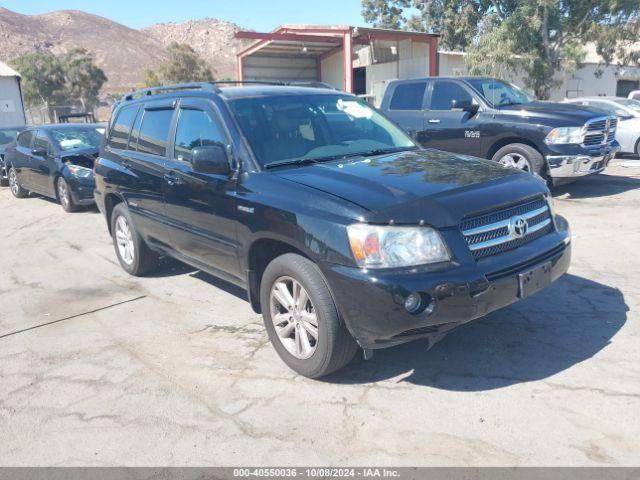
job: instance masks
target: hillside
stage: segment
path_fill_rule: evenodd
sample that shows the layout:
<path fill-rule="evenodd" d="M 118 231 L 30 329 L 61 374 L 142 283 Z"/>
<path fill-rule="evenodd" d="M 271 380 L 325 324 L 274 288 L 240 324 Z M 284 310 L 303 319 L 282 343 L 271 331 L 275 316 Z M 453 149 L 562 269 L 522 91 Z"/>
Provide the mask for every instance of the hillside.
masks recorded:
<path fill-rule="evenodd" d="M 235 54 L 241 44 L 232 37 L 240 27 L 234 24 L 207 18 L 202 20 L 154 25 L 142 30 L 136 30 L 102 17 L 75 10 L 57 11 L 40 15 L 23 15 L 0 7 L 0 61 L 7 62 L 22 54 L 32 51 L 49 51 L 57 55 L 61 54 L 75 47 L 81 47 L 93 53 L 97 63 L 105 72 L 109 80 L 103 91 L 127 91 L 143 80 L 145 70 L 155 68 L 166 58 L 165 46 L 172 41 L 188 43 L 209 62 L 216 78 L 235 77 Z"/>
<path fill-rule="evenodd" d="M 227 78 L 235 78 L 236 74 L 235 70 L 236 66 L 235 55 L 248 42 L 242 42 L 234 38 L 235 33 L 243 28 L 235 24 L 210 18 L 205 18 L 199 20 L 176 23 L 160 23 L 144 29 L 142 31 L 166 46 L 173 41 L 188 44 L 203 58 L 210 64 L 214 77 L 218 79 Z"/>

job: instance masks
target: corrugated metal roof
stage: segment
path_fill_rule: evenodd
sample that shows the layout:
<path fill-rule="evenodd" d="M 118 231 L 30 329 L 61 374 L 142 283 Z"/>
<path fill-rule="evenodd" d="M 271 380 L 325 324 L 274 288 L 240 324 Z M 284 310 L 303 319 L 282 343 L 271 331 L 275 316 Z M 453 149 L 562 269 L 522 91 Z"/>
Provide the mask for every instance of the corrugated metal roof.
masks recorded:
<path fill-rule="evenodd" d="M 14 70 L 6 64 L 2 62 L 0 62 L 0 77 L 20 77 L 20 74 Z"/>

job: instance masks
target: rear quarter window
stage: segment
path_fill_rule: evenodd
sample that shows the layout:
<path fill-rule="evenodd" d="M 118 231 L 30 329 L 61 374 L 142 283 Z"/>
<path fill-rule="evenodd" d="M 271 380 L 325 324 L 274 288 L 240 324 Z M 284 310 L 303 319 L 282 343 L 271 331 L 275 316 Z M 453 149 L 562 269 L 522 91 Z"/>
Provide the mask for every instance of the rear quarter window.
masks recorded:
<path fill-rule="evenodd" d="M 389 110 L 421 110 L 423 105 L 423 100 L 426 87 L 426 82 L 418 82 L 416 83 L 411 83 L 401 84 L 396 87 L 390 102 Z"/>
<path fill-rule="evenodd" d="M 137 106 L 132 106 L 130 107 L 124 108 L 118 112 L 117 116 L 112 126 L 107 144 L 109 147 L 117 149 L 126 149 L 128 142 L 131 130 L 138 108 Z"/>

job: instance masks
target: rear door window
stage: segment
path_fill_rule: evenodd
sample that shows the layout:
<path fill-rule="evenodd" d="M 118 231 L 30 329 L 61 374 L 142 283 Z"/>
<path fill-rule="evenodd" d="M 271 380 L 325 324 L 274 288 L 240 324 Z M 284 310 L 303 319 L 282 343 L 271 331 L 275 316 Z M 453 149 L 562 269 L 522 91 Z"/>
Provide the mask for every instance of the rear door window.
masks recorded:
<path fill-rule="evenodd" d="M 109 147 L 117 149 L 126 149 L 128 144 L 129 136 L 135 116 L 137 112 L 137 106 L 133 106 L 131 107 L 123 108 L 119 113 L 112 127 L 108 144 Z"/>
<path fill-rule="evenodd" d="M 23 147 L 28 148 L 30 147 L 33 136 L 33 132 L 32 130 L 28 130 L 21 133 L 18 137 L 18 144 Z"/>
<path fill-rule="evenodd" d="M 423 100 L 426 87 L 426 82 L 418 82 L 414 83 L 407 83 L 398 85 L 395 90 L 391 99 L 389 108 L 392 110 L 421 110 L 423 105 Z"/>
<path fill-rule="evenodd" d="M 452 100 L 461 101 L 472 101 L 473 99 L 469 92 L 457 83 L 449 81 L 434 81 L 433 90 L 431 96 L 431 110 L 447 111 L 452 109 Z"/>
<path fill-rule="evenodd" d="M 181 108 L 176 130 L 175 145 L 175 158 L 182 161 L 190 161 L 192 157 L 192 150 L 195 148 L 205 146 L 225 145 L 225 138 L 222 132 L 212 114 L 204 110 L 188 108 Z"/>
<path fill-rule="evenodd" d="M 174 111 L 173 109 L 160 109 L 156 110 L 145 110 L 140 129 L 137 146 L 137 151 L 160 156 L 166 156 L 169 133 Z"/>

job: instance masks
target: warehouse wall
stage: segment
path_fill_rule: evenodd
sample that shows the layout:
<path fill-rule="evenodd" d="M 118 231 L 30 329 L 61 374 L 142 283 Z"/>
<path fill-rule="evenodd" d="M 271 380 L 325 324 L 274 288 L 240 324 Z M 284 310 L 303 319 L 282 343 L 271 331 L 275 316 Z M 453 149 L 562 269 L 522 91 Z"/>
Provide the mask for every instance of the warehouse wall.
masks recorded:
<path fill-rule="evenodd" d="M 624 67 L 620 69 L 616 65 L 602 66 L 602 76 L 597 77 L 595 72 L 599 69 L 597 64 L 590 63 L 585 65 L 573 74 L 563 75 L 558 75 L 559 85 L 552 90 L 550 100 L 559 101 L 580 96 L 616 96 L 617 79 L 626 79 L 635 80 L 640 79 L 640 68 L 634 67 Z M 447 53 L 441 53 L 439 59 L 441 76 L 451 76 L 466 75 L 466 70 L 464 62 L 464 56 Z M 525 81 L 521 74 L 505 71 L 500 77 L 511 81 L 521 87 L 525 87 Z"/>
<path fill-rule="evenodd" d="M 341 90 L 344 88 L 344 59 L 342 51 L 337 51 L 332 55 L 322 60 L 321 61 L 321 67 L 322 81 L 328 83 Z"/>
<path fill-rule="evenodd" d="M 313 81 L 317 80 L 316 62 L 315 58 L 307 57 L 277 57 L 271 56 L 251 55 L 243 59 L 243 71 L 245 80 L 302 81 Z"/>
<path fill-rule="evenodd" d="M 17 126 L 24 125 L 25 121 L 24 113 L 18 80 L 16 77 L 0 77 L 0 127 Z"/>

